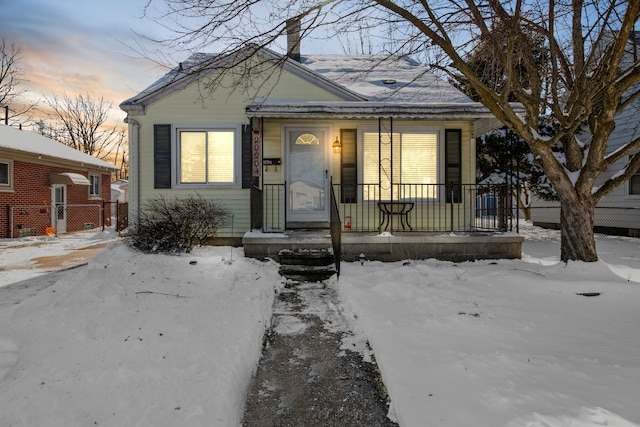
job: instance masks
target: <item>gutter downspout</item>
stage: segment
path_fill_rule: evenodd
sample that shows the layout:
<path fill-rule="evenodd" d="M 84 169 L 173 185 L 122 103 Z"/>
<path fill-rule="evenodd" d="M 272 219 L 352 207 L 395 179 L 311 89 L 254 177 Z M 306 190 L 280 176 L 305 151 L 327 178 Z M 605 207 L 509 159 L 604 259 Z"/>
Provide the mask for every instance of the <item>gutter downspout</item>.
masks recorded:
<path fill-rule="evenodd" d="M 129 194 L 131 205 L 129 208 L 129 218 L 133 219 L 133 222 L 137 223 L 137 215 L 139 211 L 140 200 L 139 193 L 139 131 L 140 123 L 127 115 L 125 122 L 132 126 L 133 148 L 131 146 L 129 152 L 132 156 L 130 164 L 129 182 L 133 176 L 133 184 L 129 189 Z"/>

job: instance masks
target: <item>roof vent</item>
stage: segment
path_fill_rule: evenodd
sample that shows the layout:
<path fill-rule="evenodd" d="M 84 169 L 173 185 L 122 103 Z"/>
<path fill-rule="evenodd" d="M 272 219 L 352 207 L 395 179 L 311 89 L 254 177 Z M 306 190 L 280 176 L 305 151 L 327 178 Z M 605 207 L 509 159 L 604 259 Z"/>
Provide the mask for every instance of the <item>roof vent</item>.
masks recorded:
<path fill-rule="evenodd" d="M 392 79 L 385 79 L 381 81 L 383 82 L 382 83 L 386 84 L 384 85 L 389 85 L 396 84 L 396 80 Z"/>

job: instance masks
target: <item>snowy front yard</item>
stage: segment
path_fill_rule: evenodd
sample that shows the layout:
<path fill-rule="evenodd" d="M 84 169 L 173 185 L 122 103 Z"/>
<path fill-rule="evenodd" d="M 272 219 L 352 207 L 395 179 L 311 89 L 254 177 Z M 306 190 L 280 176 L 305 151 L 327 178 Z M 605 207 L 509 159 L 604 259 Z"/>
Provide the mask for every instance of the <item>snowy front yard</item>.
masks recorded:
<path fill-rule="evenodd" d="M 207 248 L 192 256 L 151 256 L 132 252 L 122 244 L 104 251 L 91 261 L 88 268 L 73 270 L 63 279 L 28 300 L 0 310 L 0 426 L 61 426 L 233 426 L 238 424 L 244 401 L 244 394 L 261 349 L 263 331 L 269 319 L 275 284 L 279 282 L 275 264 L 262 264 L 257 261 L 243 258 L 241 250 L 235 250 L 233 263 L 229 263 L 230 248 Z"/>
<path fill-rule="evenodd" d="M 559 264 L 557 235 L 529 230 L 522 260 L 454 264 L 432 260 L 391 263 L 343 263 L 339 287 L 344 312 L 356 318 L 358 332 L 370 340 L 392 401 L 391 416 L 403 426 L 516 427 L 639 426 L 640 418 L 640 239 L 598 237 L 598 248 L 602 262 Z M 238 426 L 247 387 L 260 352 L 263 331 L 268 322 L 274 293 L 281 285 L 276 265 L 243 258 L 241 249 L 215 248 L 200 248 L 193 254 L 174 257 L 142 255 L 118 243 L 102 252 L 85 268 L 72 270 L 52 286 L 16 305 L 1 305 L 0 314 L 0 426 Z M 599 296 L 586 297 L 577 294 L 595 291 Z"/>

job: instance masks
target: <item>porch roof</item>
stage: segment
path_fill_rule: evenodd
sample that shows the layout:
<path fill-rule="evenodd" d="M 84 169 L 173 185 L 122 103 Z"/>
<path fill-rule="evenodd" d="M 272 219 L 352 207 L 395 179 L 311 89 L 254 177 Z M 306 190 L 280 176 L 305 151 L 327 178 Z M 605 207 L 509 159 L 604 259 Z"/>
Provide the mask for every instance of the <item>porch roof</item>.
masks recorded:
<path fill-rule="evenodd" d="M 283 118 L 281 119 L 298 118 L 331 119 L 340 118 L 369 119 L 383 117 L 387 118 L 418 119 L 462 119 L 466 120 L 493 119 L 494 115 L 480 103 L 467 102 L 453 103 L 397 103 L 364 101 L 360 102 L 348 101 L 308 101 L 285 99 L 275 99 L 270 98 L 256 101 L 246 106 L 247 117 Z"/>

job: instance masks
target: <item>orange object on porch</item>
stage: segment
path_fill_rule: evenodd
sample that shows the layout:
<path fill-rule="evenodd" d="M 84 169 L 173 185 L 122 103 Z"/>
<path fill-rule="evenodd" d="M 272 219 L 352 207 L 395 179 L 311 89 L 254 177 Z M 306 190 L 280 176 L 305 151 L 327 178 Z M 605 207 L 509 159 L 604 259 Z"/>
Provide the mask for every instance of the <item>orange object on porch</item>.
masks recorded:
<path fill-rule="evenodd" d="M 55 228 L 53 227 L 46 227 L 45 229 L 45 233 L 49 236 L 54 236 L 55 234 Z"/>

